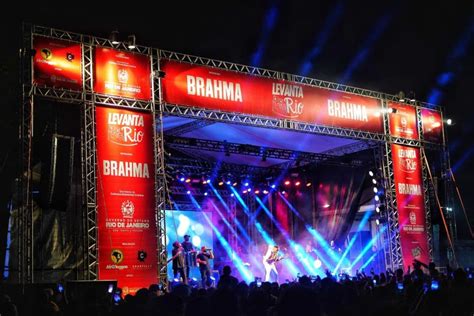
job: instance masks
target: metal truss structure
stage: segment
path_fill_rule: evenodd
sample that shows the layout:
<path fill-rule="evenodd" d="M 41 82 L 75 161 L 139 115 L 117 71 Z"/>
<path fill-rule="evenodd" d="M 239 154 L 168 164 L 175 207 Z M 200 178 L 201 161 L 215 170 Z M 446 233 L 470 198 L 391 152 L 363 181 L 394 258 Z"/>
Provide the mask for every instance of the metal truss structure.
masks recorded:
<path fill-rule="evenodd" d="M 155 132 L 154 136 L 155 176 L 157 239 L 158 274 L 161 282 L 167 286 L 165 211 L 171 204 L 168 193 L 175 188 L 168 188 L 166 166 L 171 166 L 184 173 L 207 172 L 216 167 L 216 162 L 192 160 L 165 156 L 165 144 L 180 149 L 199 146 L 200 150 L 216 151 L 261 156 L 265 153 L 267 157 L 282 159 L 301 159 L 320 162 L 337 161 L 338 156 L 370 148 L 379 147 L 378 162 L 385 182 L 385 199 L 387 211 L 388 231 L 387 267 L 400 267 L 402 263 L 391 147 L 392 143 L 420 147 L 433 145 L 423 139 L 421 120 L 421 108 L 431 105 L 419 102 L 411 105 L 416 106 L 421 140 L 412 140 L 390 136 L 388 114 L 383 113 L 384 133 L 374 133 L 246 114 L 226 112 L 165 103 L 162 98 L 160 72 L 160 59 L 166 59 L 212 67 L 245 74 L 281 80 L 379 99 L 383 108 L 387 108 L 388 101 L 399 101 L 396 96 L 344 85 L 271 70 L 140 46 L 132 50 L 124 42 L 114 46 L 110 40 L 39 26 L 24 26 L 21 70 L 22 88 L 20 133 L 21 173 L 19 190 L 20 194 L 18 228 L 25 233 L 20 236 L 18 251 L 18 279 L 21 284 L 34 283 L 33 268 L 33 235 L 31 183 L 32 179 L 31 164 L 33 110 L 35 97 L 82 105 L 81 154 L 83 201 L 84 207 L 83 218 L 85 226 L 84 245 L 85 279 L 97 280 L 98 249 L 97 244 L 97 195 L 95 106 L 102 105 L 145 111 L 154 114 Z M 320 154 L 299 152 L 269 148 L 237 144 L 198 140 L 191 146 L 189 139 L 185 143 L 179 136 L 215 122 L 219 122 L 326 135 L 360 140 L 361 141 Z M 93 49 L 98 46 L 112 48 L 150 56 L 153 97 L 150 102 L 98 94 L 93 91 L 94 70 Z M 33 83 L 32 52 L 34 35 L 70 41 L 81 44 L 83 50 L 82 58 L 83 91 L 77 91 L 41 86 Z M 234 173 L 236 169 L 247 174 L 268 174 L 274 172 L 277 176 L 288 164 L 267 168 L 220 163 L 220 173 Z M 167 139 L 163 127 L 163 115 L 193 118 L 195 121 L 167 131 Z M 429 209 L 425 166 L 423 166 L 423 178 L 425 182 L 425 205 L 428 213 Z M 431 228 L 429 212 L 427 218 L 427 228 Z M 254 201 L 248 201 L 251 208 L 255 209 Z M 447 148 L 445 142 L 438 147 Z"/>

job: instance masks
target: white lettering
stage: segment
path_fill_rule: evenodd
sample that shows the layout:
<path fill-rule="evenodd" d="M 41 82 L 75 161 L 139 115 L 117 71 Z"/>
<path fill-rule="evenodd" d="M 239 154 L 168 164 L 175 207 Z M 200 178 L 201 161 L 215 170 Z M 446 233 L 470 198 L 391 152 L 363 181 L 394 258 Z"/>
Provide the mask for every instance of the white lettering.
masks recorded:
<path fill-rule="evenodd" d="M 148 164 L 146 163 L 127 162 L 121 161 L 107 160 L 103 160 L 103 175 L 106 176 L 130 177 L 137 178 L 148 178 L 150 177 Z"/>
<path fill-rule="evenodd" d="M 227 81 L 207 78 L 206 80 L 201 77 L 195 77 L 187 74 L 186 85 L 187 83 L 187 92 L 189 95 L 193 95 L 210 98 L 223 100 L 227 100 L 237 102 L 243 102 L 243 97 L 241 87 L 239 83 L 229 82 Z"/>
<path fill-rule="evenodd" d="M 417 195 L 421 196 L 422 195 L 422 191 L 421 186 L 422 185 L 416 184 L 398 183 L 398 191 L 400 194 L 409 195 Z"/>
<path fill-rule="evenodd" d="M 327 104 L 328 115 L 331 116 L 346 119 L 368 122 L 368 118 L 367 111 L 366 107 L 363 105 L 351 103 L 341 102 L 336 100 L 328 99 Z"/>

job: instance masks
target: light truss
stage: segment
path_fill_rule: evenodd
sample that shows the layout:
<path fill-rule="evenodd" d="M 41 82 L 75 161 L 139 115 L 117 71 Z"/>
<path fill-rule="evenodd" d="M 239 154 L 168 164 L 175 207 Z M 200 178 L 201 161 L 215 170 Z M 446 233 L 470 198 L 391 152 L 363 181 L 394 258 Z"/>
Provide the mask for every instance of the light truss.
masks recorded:
<path fill-rule="evenodd" d="M 194 121 L 166 130 L 166 134 L 168 135 L 179 136 L 193 131 L 213 124 L 216 122 L 205 120 L 194 120 Z"/>
<path fill-rule="evenodd" d="M 358 159 L 350 162 L 343 161 L 340 156 L 334 156 L 325 154 L 308 152 L 296 151 L 278 148 L 274 148 L 244 144 L 217 141 L 193 138 L 189 138 L 174 136 L 165 136 L 166 144 L 172 148 L 177 149 L 190 149 L 206 151 L 223 152 L 227 154 L 234 154 L 254 156 L 270 158 L 282 160 L 297 160 L 301 162 L 314 163 L 320 163 L 342 165 L 362 165 Z"/>

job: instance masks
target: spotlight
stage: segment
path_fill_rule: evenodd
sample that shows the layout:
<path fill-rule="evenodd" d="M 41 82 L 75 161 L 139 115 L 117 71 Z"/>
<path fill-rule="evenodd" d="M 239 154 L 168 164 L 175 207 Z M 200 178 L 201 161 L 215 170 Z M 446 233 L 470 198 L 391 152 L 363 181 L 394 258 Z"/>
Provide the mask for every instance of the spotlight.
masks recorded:
<path fill-rule="evenodd" d="M 190 193 L 191 195 L 191 191 L 189 189 L 186 193 L 189 195 Z"/>
<path fill-rule="evenodd" d="M 180 182 L 184 182 L 186 179 L 183 177 L 182 176 L 179 180 Z"/>
<path fill-rule="evenodd" d="M 374 201 L 379 201 L 380 199 L 378 195 L 375 195 L 374 199 L 376 200 Z"/>
<path fill-rule="evenodd" d="M 118 38 L 119 36 L 119 32 L 115 30 L 116 31 L 112 31 L 109 37 L 109 41 L 110 40 L 112 44 L 116 45 L 119 44 Z"/>
<path fill-rule="evenodd" d="M 330 204 L 327 203 L 323 205 L 323 208 L 327 208 L 330 207 Z"/>
<path fill-rule="evenodd" d="M 259 194 L 260 192 L 261 191 L 257 189 L 256 191 L 255 189 L 255 194 Z"/>
<path fill-rule="evenodd" d="M 189 179 L 188 177 L 185 181 L 186 183 L 190 183 L 191 181 L 190 177 Z"/>
<path fill-rule="evenodd" d="M 373 187 L 373 192 L 375 193 L 379 192 L 378 191 L 377 187 Z"/>
<path fill-rule="evenodd" d="M 452 119 L 447 119 L 446 121 L 447 125 L 452 125 L 453 123 Z"/>
<path fill-rule="evenodd" d="M 231 184 L 231 181 L 226 181 L 226 184 L 229 185 Z"/>
<path fill-rule="evenodd" d="M 312 184 L 313 183 L 309 182 L 306 184 L 306 187 L 310 187 Z"/>
<path fill-rule="evenodd" d="M 380 223 L 379 219 L 376 219 L 376 225 L 380 225 Z"/>
<path fill-rule="evenodd" d="M 275 183 L 274 185 L 273 183 L 271 186 L 272 189 L 275 189 L 276 187 Z"/>
<path fill-rule="evenodd" d="M 270 192 L 266 190 L 263 190 L 263 191 L 264 194 L 268 194 Z"/>
<path fill-rule="evenodd" d="M 206 192 L 205 191 L 204 196 L 208 196 L 208 192 Z"/>
<path fill-rule="evenodd" d="M 231 193 L 231 197 L 234 197 L 236 195 L 233 193 Z"/>
<path fill-rule="evenodd" d="M 372 182 L 374 185 L 378 183 L 377 182 L 375 179 L 372 179 Z"/>
<path fill-rule="evenodd" d="M 244 186 L 248 187 L 249 186 L 249 182 L 245 182 L 244 185 Z"/>
<path fill-rule="evenodd" d="M 415 97 L 415 93 L 412 91 L 411 90 L 408 94 L 408 100 L 409 98 L 410 102 L 414 102 L 416 101 Z"/>
<path fill-rule="evenodd" d="M 405 93 L 402 91 L 401 90 L 398 94 L 399 102 L 405 102 Z"/>
<path fill-rule="evenodd" d="M 221 181 L 217 184 L 220 186 L 221 186 L 225 183 L 222 181 Z M 229 181 L 229 183 L 230 183 L 230 182 Z"/>
<path fill-rule="evenodd" d="M 380 209 L 378 205 L 375 209 L 377 213 L 380 213 Z"/>
<path fill-rule="evenodd" d="M 244 189 L 243 194 L 246 194 L 247 192 L 247 190 L 245 190 Z"/>
<path fill-rule="evenodd" d="M 296 181 L 295 184 L 295 186 L 300 186 L 301 182 L 300 184 L 300 181 Z"/>
<path fill-rule="evenodd" d="M 128 43 L 128 48 L 130 49 L 134 49 L 136 48 L 135 41 L 136 40 L 135 35 L 129 35 L 128 38 L 127 45 Z"/>
<path fill-rule="evenodd" d="M 284 195 L 287 193 L 284 191 L 280 192 Z"/>
<path fill-rule="evenodd" d="M 249 192 L 253 191 L 251 190 L 253 189 L 249 187 L 247 190 Z"/>
<path fill-rule="evenodd" d="M 289 184 L 290 186 L 290 182 L 291 181 L 287 180 L 283 183 L 288 186 Z"/>
<path fill-rule="evenodd" d="M 209 179 L 207 179 L 206 182 L 208 184 L 212 181 Z"/>
<path fill-rule="evenodd" d="M 374 172 L 370 170 L 369 173 L 369 174 L 372 178 L 374 176 Z"/>
<path fill-rule="evenodd" d="M 206 184 L 207 182 L 207 180 L 203 180 L 202 183 L 202 184 Z"/>
<path fill-rule="evenodd" d="M 234 182 L 232 185 L 235 187 L 236 185 L 237 187 L 237 182 Z"/>

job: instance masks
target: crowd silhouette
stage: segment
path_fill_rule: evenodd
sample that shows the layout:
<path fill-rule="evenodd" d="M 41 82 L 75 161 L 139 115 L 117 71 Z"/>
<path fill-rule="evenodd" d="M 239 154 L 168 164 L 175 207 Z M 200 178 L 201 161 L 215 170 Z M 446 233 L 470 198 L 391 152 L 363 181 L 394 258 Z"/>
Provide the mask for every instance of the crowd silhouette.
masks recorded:
<path fill-rule="evenodd" d="M 355 276 L 341 275 L 336 277 L 327 272 L 325 277 L 302 276 L 294 280 L 281 284 L 265 282 L 260 284 L 240 282 L 232 274 L 231 268 L 226 266 L 216 288 L 194 288 L 185 284 L 176 284 L 166 291 L 159 284 L 153 284 L 148 288 L 143 288 L 132 295 L 110 297 L 100 301 L 90 296 L 86 302 L 67 302 L 51 289 L 43 289 L 38 295 L 38 306 L 34 309 L 38 315 L 110 315 L 209 316 L 217 315 L 230 316 L 252 316 L 263 315 L 274 316 L 321 315 L 325 316 L 344 315 L 474 315 L 474 285 L 471 271 L 467 269 L 449 269 L 441 274 L 433 264 L 425 265 L 415 261 L 413 269 L 404 272 L 400 269 L 377 274 L 373 272 L 357 272 Z M 0 315 L 18 315 L 16 306 L 22 302 L 12 302 L 6 292 L 2 297 L 0 308 Z"/>

